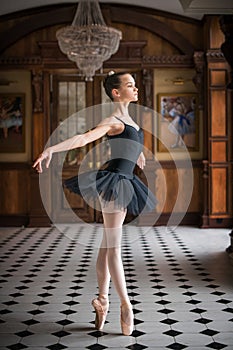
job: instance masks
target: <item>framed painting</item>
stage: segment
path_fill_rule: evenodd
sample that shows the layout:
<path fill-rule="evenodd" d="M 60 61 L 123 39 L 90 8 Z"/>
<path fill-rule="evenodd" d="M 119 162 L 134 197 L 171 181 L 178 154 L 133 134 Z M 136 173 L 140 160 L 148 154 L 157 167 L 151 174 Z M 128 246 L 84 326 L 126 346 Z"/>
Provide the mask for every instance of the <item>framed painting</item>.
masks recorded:
<path fill-rule="evenodd" d="M 0 96 L 0 153 L 21 153 L 25 151 L 25 94 L 19 93 L 1 93 Z"/>
<path fill-rule="evenodd" d="M 159 114 L 158 119 L 158 151 L 161 152 L 182 151 L 186 147 L 190 151 L 194 152 L 199 150 L 199 133 L 198 124 L 199 126 L 198 117 L 198 105 L 197 101 L 198 95 L 195 93 L 181 93 L 177 94 L 171 93 L 166 93 L 164 94 L 158 94 L 158 110 Z"/>

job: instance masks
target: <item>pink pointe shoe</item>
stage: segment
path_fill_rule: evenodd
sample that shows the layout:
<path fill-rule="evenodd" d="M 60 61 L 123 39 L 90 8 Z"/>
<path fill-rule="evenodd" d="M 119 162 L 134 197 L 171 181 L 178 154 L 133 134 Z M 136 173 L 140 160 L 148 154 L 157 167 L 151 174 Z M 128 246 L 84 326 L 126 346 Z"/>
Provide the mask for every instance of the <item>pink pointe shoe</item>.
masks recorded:
<path fill-rule="evenodd" d="M 133 316 L 132 306 L 129 304 L 125 303 L 121 305 L 121 324 L 122 334 L 128 336 L 132 334 L 134 325 Z"/>
<path fill-rule="evenodd" d="M 105 321 L 107 316 L 108 310 L 108 302 L 104 307 L 101 303 L 99 299 L 93 299 L 92 302 L 92 306 L 94 307 L 96 315 L 95 322 L 95 328 L 98 330 L 102 330 L 104 326 Z"/>

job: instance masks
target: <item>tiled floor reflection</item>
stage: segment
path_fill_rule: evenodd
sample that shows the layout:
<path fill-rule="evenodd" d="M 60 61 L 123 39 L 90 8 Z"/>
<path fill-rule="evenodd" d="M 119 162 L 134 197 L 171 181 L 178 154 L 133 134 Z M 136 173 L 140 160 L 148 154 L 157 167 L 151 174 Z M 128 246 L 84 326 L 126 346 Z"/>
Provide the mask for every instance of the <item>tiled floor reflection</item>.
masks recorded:
<path fill-rule="evenodd" d="M 110 291 L 110 309 L 103 333 L 94 329 L 94 313 L 90 303 L 97 291 L 95 271 L 95 263 L 102 226 L 80 225 L 63 227 L 63 233 L 56 228 L 1 228 L 1 253 L 0 258 L 1 268 L 0 291 L 1 298 L 0 321 L 0 349 L 28 349 L 32 350 L 89 349 L 97 350 L 104 349 L 189 349 L 193 350 L 214 349 L 233 349 L 233 266 L 225 250 L 229 244 L 229 229 L 208 230 L 186 227 L 171 229 L 164 227 L 148 228 L 128 226 L 124 228 L 122 252 L 128 288 L 135 315 L 135 327 L 132 336 L 121 336 L 119 317 L 120 306 L 114 287 Z"/>

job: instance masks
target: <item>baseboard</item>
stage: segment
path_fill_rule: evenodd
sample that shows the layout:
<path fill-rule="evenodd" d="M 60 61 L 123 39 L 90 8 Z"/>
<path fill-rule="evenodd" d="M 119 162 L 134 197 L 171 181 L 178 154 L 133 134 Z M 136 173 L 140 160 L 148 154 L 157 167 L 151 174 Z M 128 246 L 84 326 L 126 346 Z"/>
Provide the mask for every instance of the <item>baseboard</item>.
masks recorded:
<path fill-rule="evenodd" d="M 15 227 L 28 226 L 29 219 L 28 215 L 0 215 L 0 226 L 3 227 Z"/>

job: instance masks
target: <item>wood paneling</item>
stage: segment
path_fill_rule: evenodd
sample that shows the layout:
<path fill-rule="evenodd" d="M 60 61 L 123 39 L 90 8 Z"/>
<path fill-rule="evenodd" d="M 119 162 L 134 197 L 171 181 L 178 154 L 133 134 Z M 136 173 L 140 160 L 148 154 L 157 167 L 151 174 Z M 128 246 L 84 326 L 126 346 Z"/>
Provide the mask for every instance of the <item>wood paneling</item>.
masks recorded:
<path fill-rule="evenodd" d="M 231 206 L 232 198 L 232 189 L 231 182 L 232 173 L 231 169 L 232 129 L 232 101 L 231 94 L 227 89 L 229 73 L 229 67 L 226 62 L 220 48 L 224 40 L 224 36 L 220 29 L 219 16 L 210 16 L 206 22 L 209 34 L 207 45 L 210 49 L 206 54 L 207 58 L 207 98 L 209 102 L 206 109 L 207 113 L 208 135 L 208 158 L 205 162 L 204 182 L 207 187 L 204 200 L 205 206 L 203 218 L 203 227 L 224 227 L 224 225 L 229 225 L 232 220 L 232 210 Z"/>
<path fill-rule="evenodd" d="M 228 204 L 227 195 L 227 168 L 217 168 L 213 167 L 211 171 L 212 186 L 211 197 L 211 205 L 212 215 L 226 215 L 228 211 L 228 207 L 227 202 Z"/>
<path fill-rule="evenodd" d="M 227 76 L 227 74 L 226 70 L 214 70 L 214 69 L 209 73 L 211 74 L 210 79 L 210 85 L 213 87 L 221 86 L 225 85 Z"/>
<path fill-rule="evenodd" d="M 211 156 L 212 162 L 216 163 L 221 162 L 226 162 L 227 158 L 227 145 L 225 141 L 213 141 L 211 145 Z"/>
<path fill-rule="evenodd" d="M 225 136 L 226 134 L 226 91 L 224 90 L 213 90 L 215 91 L 211 91 L 211 116 L 212 114 L 211 122 L 211 135 L 214 136 Z"/>
<path fill-rule="evenodd" d="M 28 167 L 26 166 L 23 167 L 21 163 L 17 166 L 15 163 L 15 167 L 10 167 L 10 169 L 7 165 L 2 164 L 0 172 L 0 191 L 1 195 L 0 208 L 0 215 L 11 214 L 9 215 L 15 214 L 19 215 L 24 214 L 28 214 L 29 208 L 29 203 L 28 199 L 29 195 L 29 178 Z"/>
<path fill-rule="evenodd" d="M 209 19 L 209 48 L 212 49 L 220 48 L 221 45 L 224 41 L 224 35 L 220 29 L 219 18 L 218 16 L 212 16 L 214 17 L 209 17 L 210 21 Z"/>

